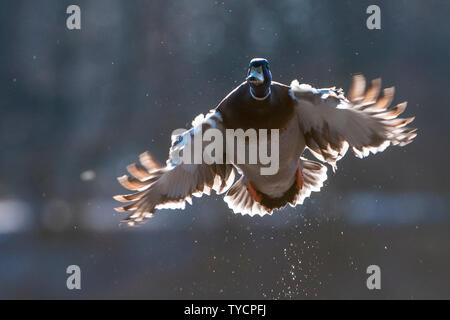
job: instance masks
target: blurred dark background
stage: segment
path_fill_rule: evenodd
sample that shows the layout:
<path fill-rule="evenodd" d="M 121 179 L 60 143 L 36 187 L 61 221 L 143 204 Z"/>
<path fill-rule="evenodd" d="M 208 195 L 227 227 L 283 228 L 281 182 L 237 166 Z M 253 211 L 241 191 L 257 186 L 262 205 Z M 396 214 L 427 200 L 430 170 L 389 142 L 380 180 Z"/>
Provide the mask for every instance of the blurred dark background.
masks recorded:
<path fill-rule="evenodd" d="M 449 132 L 450 44 L 449 1 L 250 1 L 141 1 L 95 0 L 59 1 L 55 0 L 27 1 L 1 1 L 0 7 L 0 298 L 203 298 L 322 298 L 387 298 L 391 299 L 450 298 Z M 360 160 L 349 155 L 338 163 L 338 172 L 331 173 L 321 193 L 314 193 L 305 205 L 260 218 L 234 215 L 219 196 L 202 197 L 184 211 L 160 210 L 154 219 L 138 229 L 118 225 L 122 215 L 114 214 L 112 195 L 124 191 L 114 178 L 125 173 L 125 165 L 136 161 L 139 154 L 148 149 L 161 161 L 166 160 L 172 129 L 186 127 L 197 114 L 208 111 L 244 79 L 249 60 L 254 56 L 269 58 L 274 80 L 288 84 L 295 78 L 318 87 L 335 85 L 347 90 L 352 74 L 362 72 L 370 79 L 381 76 L 385 87 L 396 85 L 395 104 L 408 99 L 407 116 L 415 115 L 419 134 L 414 143 Z M 66 287 L 66 268 L 73 263 L 82 267 L 81 291 L 69 291 Z M 370 292 L 366 287 L 366 268 L 372 264 L 380 265 L 382 290 Z M 66 7 L 71 4 L 80 5 L 82 30 L 66 29 Z M 381 30 L 366 29 L 366 8 L 373 3 L 381 6 Z"/>

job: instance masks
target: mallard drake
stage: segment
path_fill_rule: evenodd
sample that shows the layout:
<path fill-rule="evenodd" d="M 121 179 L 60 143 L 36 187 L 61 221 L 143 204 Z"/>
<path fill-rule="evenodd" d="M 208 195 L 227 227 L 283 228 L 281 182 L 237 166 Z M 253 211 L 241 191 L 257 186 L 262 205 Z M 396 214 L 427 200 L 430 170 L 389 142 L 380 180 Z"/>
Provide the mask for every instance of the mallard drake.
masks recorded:
<path fill-rule="evenodd" d="M 254 58 L 250 62 L 246 80 L 226 96 L 218 105 L 205 116 L 200 115 L 195 118 L 192 129 L 173 135 L 169 158 L 163 167 L 147 151 L 139 156 L 140 164 L 131 164 L 126 168 L 130 174 L 118 178 L 119 183 L 135 193 L 113 197 L 118 201 L 128 203 L 115 209 L 120 212 L 131 212 L 123 221 L 131 225 L 143 222 L 154 215 L 155 209 L 168 208 L 184 208 L 186 202 L 192 204 L 192 196 L 210 195 L 212 189 L 219 194 L 225 193 L 224 200 L 235 214 L 264 215 L 289 205 L 294 207 L 302 203 L 314 191 L 318 193 L 327 177 L 327 167 L 322 163 L 327 163 L 335 170 L 337 161 L 343 157 L 349 148 L 358 157 L 362 158 L 382 151 L 390 145 L 404 146 L 412 142 L 416 134 L 416 129 L 406 127 L 414 118 L 398 118 L 405 110 L 407 103 L 403 102 L 392 108 L 388 108 L 394 96 L 394 88 L 384 89 L 380 95 L 381 79 L 373 80 L 367 89 L 365 78 L 361 75 L 354 75 L 347 98 L 342 90 L 334 87 L 318 89 L 294 80 L 289 86 L 273 81 L 268 61 L 261 58 Z M 186 163 L 175 156 L 193 143 L 196 132 L 210 128 L 224 133 L 230 129 L 238 130 L 279 129 L 279 167 L 275 174 L 263 175 L 260 170 L 264 165 L 260 163 L 237 163 L 234 158 L 223 163 L 216 162 Z M 307 148 L 320 162 L 309 160 L 301 156 Z M 246 151 L 252 141 L 246 140 Z M 206 147 L 202 143 L 200 151 Z"/>

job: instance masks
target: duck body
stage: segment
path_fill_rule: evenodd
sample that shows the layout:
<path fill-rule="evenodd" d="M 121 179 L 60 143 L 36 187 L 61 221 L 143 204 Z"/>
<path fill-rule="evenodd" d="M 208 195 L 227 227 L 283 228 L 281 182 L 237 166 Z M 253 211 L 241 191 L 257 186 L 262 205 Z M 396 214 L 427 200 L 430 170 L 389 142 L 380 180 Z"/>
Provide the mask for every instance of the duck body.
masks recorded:
<path fill-rule="evenodd" d="M 233 163 L 258 192 L 262 193 L 267 198 L 269 194 L 273 198 L 282 198 L 294 183 L 301 156 L 305 148 L 305 142 L 298 126 L 294 107 L 296 103 L 289 92 L 290 87 L 272 80 L 270 87 L 271 94 L 265 100 L 256 100 L 251 96 L 249 83 L 244 82 L 234 90 L 220 103 L 216 109 L 222 115 L 225 128 L 234 130 L 241 129 L 245 130 L 252 129 L 279 129 L 279 154 L 284 156 L 279 157 L 279 169 L 277 173 L 272 175 L 261 175 L 261 164 L 240 164 L 234 159 Z M 267 144 L 270 154 L 271 138 L 269 133 Z M 250 148 L 249 143 L 246 139 L 246 155 Z"/>

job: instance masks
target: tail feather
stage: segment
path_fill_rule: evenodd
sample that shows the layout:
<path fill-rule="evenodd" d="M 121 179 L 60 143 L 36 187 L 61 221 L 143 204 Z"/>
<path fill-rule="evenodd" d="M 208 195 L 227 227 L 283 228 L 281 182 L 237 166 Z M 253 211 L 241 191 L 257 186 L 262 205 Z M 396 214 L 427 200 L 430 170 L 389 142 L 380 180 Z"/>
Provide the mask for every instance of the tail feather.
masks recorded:
<path fill-rule="evenodd" d="M 295 184 L 280 198 L 274 199 L 264 194 L 261 202 L 255 201 L 251 196 L 248 190 L 246 177 L 242 176 L 228 191 L 224 200 L 233 211 L 235 213 L 239 213 L 243 215 L 247 214 L 251 216 L 258 215 L 262 216 L 266 214 L 272 214 L 273 210 L 282 208 L 289 204 L 290 206 L 294 207 L 299 204 L 303 203 L 305 199 L 309 197 L 312 191 L 319 192 L 323 184 L 327 177 L 327 167 L 321 163 L 301 158 L 300 163 L 303 179 L 303 185 L 301 189 Z"/>
<path fill-rule="evenodd" d="M 300 164 L 303 177 L 303 187 L 297 194 L 295 198 L 295 202 L 291 202 L 290 205 L 294 207 L 299 204 L 303 204 L 304 200 L 310 196 L 312 191 L 319 192 L 327 178 L 327 167 L 321 163 L 303 158 L 301 158 Z"/>
<path fill-rule="evenodd" d="M 252 216 L 257 215 L 263 216 L 263 215 L 271 213 L 264 207 L 253 199 L 250 194 L 247 187 L 247 181 L 245 176 L 241 176 L 241 178 L 236 182 L 232 186 L 225 195 L 224 200 L 228 205 L 230 209 L 232 209 L 234 213 L 240 213 L 243 215 L 248 215 Z"/>

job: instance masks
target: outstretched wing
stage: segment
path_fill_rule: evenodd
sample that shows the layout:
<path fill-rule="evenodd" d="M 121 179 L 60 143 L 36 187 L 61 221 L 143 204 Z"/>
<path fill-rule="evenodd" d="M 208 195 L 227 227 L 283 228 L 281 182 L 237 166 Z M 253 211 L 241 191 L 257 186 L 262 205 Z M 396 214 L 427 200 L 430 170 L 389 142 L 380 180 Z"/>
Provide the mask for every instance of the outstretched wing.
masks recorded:
<path fill-rule="evenodd" d="M 344 156 L 350 146 L 355 155 L 361 158 L 373 153 L 380 152 L 390 145 L 404 146 L 411 142 L 416 135 L 416 129 L 406 127 L 414 118 L 398 118 L 405 110 L 407 103 L 403 102 L 392 108 L 388 108 L 394 96 L 394 87 L 385 89 L 380 97 L 381 79 L 373 80 L 366 92 L 365 78 L 361 75 L 356 75 L 353 79 L 348 99 L 344 95 L 342 89 L 329 88 L 325 89 L 316 89 L 308 85 L 300 84 L 295 79 L 291 84 L 291 93 L 296 101 L 296 108 L 299 124 L 304 134 L 308 148 L 319 160 L 328 162 L 335 168 L 338 160 Z"/>
<path fill-rule="evenodd" d="M 222 118 L 218 112 L 213 111 L 205 117 L 201 114 L 193 121 L 193 128 L 179 135 L 173 135 L 169 157 L 165 167 L 159 166 L 148 152 L 141 154 L 140 159 L 141 165 L 131 164 L 127 168 L 131 176 L 124 175 L 117 180 L 126 188 L 136 192 L 131 194 L 114 196 L 114 199 L 121 202 L 133 202 L 115 209 L 119 212 L 132 212 L 123 221 L 131 225 L 142 222 L 153 216 L 155 209 L 168 208 L 172 209 L 185 207 L 185 201 L 192 203 L 192 196 L 199 197 L 205 193 L 209 195 L 212 189 L 220 194 L 227 191 L 234 181 L 235 177 L 234 167 L 229 164 L 209 164 L 204 163 L 198 164 L 184 163 L 180 153 L 191 147 L 194 140 L 194 135 L 201 128 L 203 132 L 209 128 L 213 128 L 223 131 Z"/>

